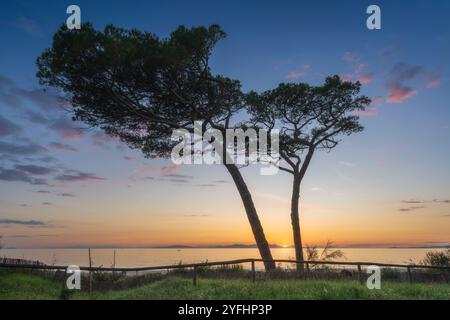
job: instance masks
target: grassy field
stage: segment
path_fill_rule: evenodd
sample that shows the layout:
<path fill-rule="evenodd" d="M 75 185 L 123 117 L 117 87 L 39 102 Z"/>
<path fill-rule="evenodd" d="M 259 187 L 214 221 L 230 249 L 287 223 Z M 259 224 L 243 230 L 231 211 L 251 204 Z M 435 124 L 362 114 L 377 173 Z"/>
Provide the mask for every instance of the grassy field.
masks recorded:
<path fill-rule="evenodd" d="M 369 290 L 355 281 L 309 281 L 281 280 L 259 281 L 255 284 L 248 280 L 233 280 L 199 279 L 197 288 L 192 285 L 192 280 L 179 277 L 170 277 L 153 283 L 130 289 L 104 293 L 94 292 L 91 296 L 84 292 L 76 292 L 70 296 L 70 299 L 129 299 L 133 300 L 152 299 L 282 299 L 450 299 L 450 284 L 418 284 L 383 282 L 381 290 Z M 12 273 L 0 273 L 0 299 L 59 299 L 63 284 L 35 275 Z"/>

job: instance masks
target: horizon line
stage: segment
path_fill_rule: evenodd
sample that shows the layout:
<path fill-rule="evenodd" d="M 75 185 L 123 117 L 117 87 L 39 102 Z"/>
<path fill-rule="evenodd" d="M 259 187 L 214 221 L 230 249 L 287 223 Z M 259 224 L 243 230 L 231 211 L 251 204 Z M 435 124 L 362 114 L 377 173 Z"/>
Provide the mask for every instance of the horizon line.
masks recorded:
<path fill-rule="evenodd" d="M 35 247 L 25 246 L 21 247 L 15 246 L 6 246 L 0 249 L 7 250 L 32 249 L 113 249 L 250 249 L 257 248 L 256 244 L 234 244 L 216 245 L 212 244 L 208 245 L 187 245 L 183 244 L 169 245 L 125 245 L 105 244 L 95 245 L 75 244 L 73 245 L 66 245 L 58 246 L 60 245 L 40 246 Z M 419 249 L 420 248 L 450 248 L 450 243 L 441 242 L 437 242 L 434 244 L 404 244 L 400 243 L 384 244 L 345 244 L 333 245 L 332 248 L 337 249 L 344 249 L 348 248 L 355 249 L 359 248 L 364 249 L 389 248 Z M 293 249 L 294 245 L 287 245 L 269 244 L 270 248 L 277 249 Z M 313 245 L 309 247 L 324 248 L 324 244 L 319 245 Z M 309 246 L 304 246 L 303 249 L 307 248 Z"/>

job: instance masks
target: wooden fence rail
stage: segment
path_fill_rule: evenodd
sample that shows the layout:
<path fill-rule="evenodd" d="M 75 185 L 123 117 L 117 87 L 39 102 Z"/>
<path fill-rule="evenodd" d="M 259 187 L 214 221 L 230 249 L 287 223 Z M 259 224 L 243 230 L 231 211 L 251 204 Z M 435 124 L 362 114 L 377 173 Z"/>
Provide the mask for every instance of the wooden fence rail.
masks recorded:
<path fill-rule="evenodd" d="M 252 263 L 252 269 L 254 269 L 253 264 L 257 262 L 266 262 L 269 260 L 257 259 L 237 259 L 239 260 L 234 260 L 210 262 L 183 264 L 167 265 L 159 266 L 137 267 L 132 268 L 130 267 L 123 268 L 111 267 L 91 267 L 79 266 L 80 270 L 93 272 L 98 271 L 137 272 L 141 271 L 164 270 L 179 269 L 205 267 L 216 266 L 234 265 L 248 263 Z M 366 266 L 373 266 L 412 269 L 423 269 L 450 270 L 450 267 L 440 266 L 413 265 L 380 263 L 372 262 L 349 262 L 327 261 L 304 261 L 284 259 L 275 259 L 270 261 L 278 263 L 299 264 L 305 264 L 309 267 L 311 265 L 325 265 L 348 266 L 353 266 L 357 267 Z M 13 268 L 51 270 L 66 270 L 69 266 L 26 264 L 20 264 L 2 263 L 0 259 L 0 268 Z"/>
<path fill-rule="evenodd" d="M 92 272 L 100 271 L 105 272 L 135 272 L 137 276 L 140 271 L 166 270 L 185 269 L 189 268 L 193 270 L 192 275 L 193 285 L 197 286 L 198 278 L 199 268 L 206 267 L 232 265 L 238 265 L 246 263 L 251 263 L 251 278 L 254 283 L 256 280 L 256 262 L 266 263 L 269 260 L 257 259 L 240 259 L 234 260 L 211 262 L 155 266 L 133 268 L 99 267 L 92 267 L 92 264 L 88 267 L 80 266 L 79 270 L 89 272 L 89 291 L 92 291 Z M 394 268 L 402 268 L 406 269 L 409 281 L 411 284 L 413 281 L 411 269 L 447 270 L 450 274 L 450 267 L 431 266 L 394 264 L 367 262 L 348 262 L 326 261 L 304 261 L 284 259 L 275 259 L 270 261 L 278 263 L 297 264 L 302 264 L 306 265 L 305 279 L 311 271 L 311 265 L 356 266 L 358 273 L 359 281 L 364 285 L 364 276 L 362 270 L 362 266 L 374 266 Z M 67 270 L 69 266 L 47 265 L 37 262 L 26 263 L 24 260 L 16 261 L 13 259 L 0 259 L 0 268 L 24 269 L 39 270 Z"/>

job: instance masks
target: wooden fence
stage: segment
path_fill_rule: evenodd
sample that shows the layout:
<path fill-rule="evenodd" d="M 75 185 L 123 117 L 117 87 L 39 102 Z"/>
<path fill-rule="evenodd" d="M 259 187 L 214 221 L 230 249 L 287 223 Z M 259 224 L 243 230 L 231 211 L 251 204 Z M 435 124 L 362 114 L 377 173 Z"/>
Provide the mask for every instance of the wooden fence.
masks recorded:
<path fill-rule="evenodd" d="M 38 261 L 24 259 L 10 258 L 4 257 L 0 257 L 0 266 L 3 265 L 26 265 L 41 266 L 45 266 L 46 264 L 42 262 Z"/>
<path fill-rule="evenodd" d="M 156 266 L 129 268 L 103 267 L 79 267 L 80 271 L 95 272 L 135 272 L 137 276 L 139 272 L 152 271 L 158 271 L 184 269 L 193 269 L 193 284 L 197 285 L 198 272 L 199 268 L 219 266 L 238 265 L 249 263 L 251 264 L 252 281 L 256 282 L 256 262 L 264 263 L 269 261 L 261 259 L 239 259 L 237 260 L 197 263 Z M 303 261 L 284 259 L 275 259 L 271 260 L 277 263 L 298 264 L 302 264 L 306 267 L 304 273 L 311 273 L 310 265 L 352 266 L 357 268 L 360 280 L 362 284 L 364 277 L 362 267 L 375 266 L 386 268 L 398 268 L 403 269 L 407 272 L 409 281 L 413 283 L 412 269 L 439 270 L 444 270 L 450 273 L 450 267 L 438 266 L 415 265 L 393 264 L 369 262 L 348 262 L 326 261 Z M 68 266 L 48 265 L 39 263 L 29 264 L 21 263 L 17 264 L 13 263 L 7 263 L 8 259 L 0 260 L 0 268 L 21 269 L 44 270 L 67 270 Z M 269 273 L 270 271 L 265 271 Z"/>

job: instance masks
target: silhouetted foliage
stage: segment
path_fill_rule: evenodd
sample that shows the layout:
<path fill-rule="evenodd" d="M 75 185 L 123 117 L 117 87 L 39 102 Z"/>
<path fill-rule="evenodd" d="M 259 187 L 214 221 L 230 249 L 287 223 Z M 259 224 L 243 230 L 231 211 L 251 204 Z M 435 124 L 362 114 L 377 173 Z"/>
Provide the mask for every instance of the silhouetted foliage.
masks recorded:
<path fill-rule="evenodd" d="M 305 83 L 282 83 L 277 88 L 260 93 L 251 92 L 247 98 L 254 126 L 263 127 L 269 130 L 280 129 L 280 155 L 283 161 L 278 163 L 280 170 L 293 174 L 293 183 L 291 205 L 291 222 L 293 227 L 294 241 L 297 260 L 303 260 L 303 252 L 298 209 L 301 183 L 310 164 L 313 155 L 316 150 L 324 150 L 329 151 L 337 146 L 341 138 L 363 130 L 356 112 L 365 108 L 371 102 L 368 97 L 359 95 L 361 84 L 343 81 L 337 76 L 327 77 L 323 86 L 312 86 Z M 299 264 L 301 270 L 303 266 Z"/>
<path fill-rule="evenodd" d="M 343 251 L 339 249 L 335 249 L 333 246 L 333 242 L 327 241 L 321 252 L 318 246 L 312 246 L 306 245 L 306 260 L 311 261 L 332 261 L 341 259 L 346 257 Z M 318 266 L 317 265 L 311 264 L 312 269 Z"/>
<path fill-rule="evenodd" d="M 245 102 L 239 81 L 211 73 L 209 59 L 215 44 L 226 35 L 218 25 L 188 28 L 180 25 L 167 39 L 162 39 L 151 33 L 134 29 L 127 30 L 109 25 L 102 31 L 96 31 L 90 23 L 82 25 L 81 30 L 69 30 L 63 25 L 54 36 L 52 47 L 48 49 L 37 59 L 38 71 L 37 75 L 41 84 L 58 88 L 63 92 L 68 101 L 75 120 L 80 120 L 94 127 L 100 128 L 108 134 L 118 137 L 132 148 L 140 149 L 146 157 L 168 157 L 177 141 L 172 141 L 171 136 L 174 129 L 185 129 L 192 133 L 195 121 L 204 121 L 203 132 L 208 128 L 214 128 L 224 133 L 227 128 L 232 128 L 236 121 L 231 118 L 245 108 Z M 241 196 L 254 236 L 262 257 L 266 260 L 272 260 L 270 250 L 249 191 L 241 174 L 235 164 L 224 164 L 232 177 Z M 274 263 L 267 262 L 266 268 L 275 268 Z"/>
<path fill-rule="evenodd" d="M 430 251 L 426 252 L 425 257 L 421 260 L 420 264 L 425 265 L 431 266 L 450 267 L 450 249 L 445 250 L 447 251 Z"/>
<path fill-rule="evenodd" d="M 193 130 L 193 121 L 201 120 L 219 125 L 221 120 L 243 108 L 242 97 L 239 81 L 220 76 L 212 76 L 209 64 L 209 57 L 214 46 L 225 34 L 218 25 L 213 25 L 208 28 L 200 27 L 189 29 L 180 26 L 166 39 L 161 39 L 153 34 L 136 30 L 127 30 L 108 25 L 103 32 L 94 29 L 91 24 L 84 24 L 80 30 L 69 30 L 64 26 L 55 34 L 52 48 L 45 51 L 37 60 L 39 70 L 37 74 L 42 84 L 62 89 L 71 104 L 74 118 L 101 129 L 110 134 L 117 136 L 134 148 L 140 149 L 148 157 L 168 157 L 175 143 L 170 138 L 174 128 L 183 128 Z"/>

